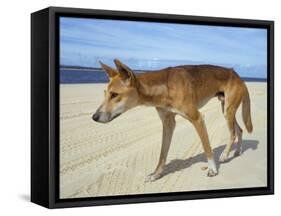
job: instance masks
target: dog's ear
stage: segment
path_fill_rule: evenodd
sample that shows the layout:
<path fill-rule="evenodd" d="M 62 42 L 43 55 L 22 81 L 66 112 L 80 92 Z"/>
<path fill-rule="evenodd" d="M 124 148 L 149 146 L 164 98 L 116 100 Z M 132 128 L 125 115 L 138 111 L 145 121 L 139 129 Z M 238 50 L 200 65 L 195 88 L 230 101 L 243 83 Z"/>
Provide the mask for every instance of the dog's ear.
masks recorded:
<path fill-rule="evenodd" d="M 100 61 L 99 62 L 103 70 L 105 71 L 109 78 L 112 78 L 118 74 L 117 70 L 112 68 L 109 66 L 105 64 Z"/>
<path fill-rule="evenodd" d="M 127 66 L 117 59 L 115 59 L 114 62 L 116 66 L 120 76 L 124 82 L 125 81 L 127 83 L 132 85 L 135 84 L 136 79 L 135 75 L 131 69 Z"/>

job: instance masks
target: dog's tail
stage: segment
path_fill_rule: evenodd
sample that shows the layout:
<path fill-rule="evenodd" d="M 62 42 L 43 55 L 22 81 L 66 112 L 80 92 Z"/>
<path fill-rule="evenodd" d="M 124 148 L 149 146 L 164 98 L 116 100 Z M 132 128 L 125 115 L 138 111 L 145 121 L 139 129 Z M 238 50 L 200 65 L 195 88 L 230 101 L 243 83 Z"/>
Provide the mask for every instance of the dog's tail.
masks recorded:
<path fill-rule="evenodd" d="M 253 131 L 253 127 L 251 118 L 251 114 L 250 99 L 249 93 L 247 88 L 245 84 L 244 85 L 244 92 L 242 100 L 242 115 L 243 121 L 248 132 L 251 133 Z"/>

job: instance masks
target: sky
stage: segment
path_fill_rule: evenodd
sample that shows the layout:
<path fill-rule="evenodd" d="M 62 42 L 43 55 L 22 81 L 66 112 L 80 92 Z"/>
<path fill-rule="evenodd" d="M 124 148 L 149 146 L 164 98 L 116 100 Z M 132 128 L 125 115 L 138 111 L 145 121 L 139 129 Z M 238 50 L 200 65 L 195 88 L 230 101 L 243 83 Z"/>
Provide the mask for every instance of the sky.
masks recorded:
<path fill-rule="evenodd" d="M 267 51 L 267 29 L 210 26 L 204 25 L 174 24 L 168 23 L 124 21 L 86 18 L 80 18 L 60 17 L 60 61 L 61 65 L 72 65 L 94 67 L 99 67 L 98 61 L 102 61 L 113 66 L 113 59 L 117 58 L 127 64 L 134 69 L 158 69 L 169 66 L 173 66 L 183 64 L 214 64 L 236 68 L 241 75 L 251 77 L 266 77 Z"/>

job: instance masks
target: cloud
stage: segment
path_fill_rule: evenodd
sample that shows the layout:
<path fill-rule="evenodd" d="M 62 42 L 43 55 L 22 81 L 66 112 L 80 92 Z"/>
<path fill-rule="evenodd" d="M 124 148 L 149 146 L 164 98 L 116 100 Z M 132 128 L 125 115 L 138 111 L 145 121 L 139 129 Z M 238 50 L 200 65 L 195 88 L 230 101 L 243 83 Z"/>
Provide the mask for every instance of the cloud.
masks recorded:
<path fill-rule="evenodd" d="M 266 29 L 243 28 L 233 27 L 218 27 L 202 25 L 171 24 L 163 23 L 145 22 L 123 21 L 96 19 L 74 18 L 60 18 L 60 27 L 61 63 L 72 63 L 76 65 L 91 66 L 97 66 L 97 59 L 111 59 L 115 58 L 126 59 L 137 59 L 145 61 L 150 61 L 151 59 L 193 61 L 210 63 L 231 64 L 235 64 L 266 65 L 267 59 L 267 34 Z"/>

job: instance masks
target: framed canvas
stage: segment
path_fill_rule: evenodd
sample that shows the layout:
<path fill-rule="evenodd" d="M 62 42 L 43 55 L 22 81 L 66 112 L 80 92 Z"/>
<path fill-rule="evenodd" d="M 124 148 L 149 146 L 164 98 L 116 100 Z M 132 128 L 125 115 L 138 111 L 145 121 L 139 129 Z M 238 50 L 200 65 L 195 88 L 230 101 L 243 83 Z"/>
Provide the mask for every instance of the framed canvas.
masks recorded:
<path fill-rule="evenodd" d="M 49 208 L 180 200 L 274 194 L 274 189 L 274 108 L 273 104 L 274 92 L 274 25 L 273 21 L 175 15 L 51 7 L 31 14 L 31 186 L 31 201 Z"/>

